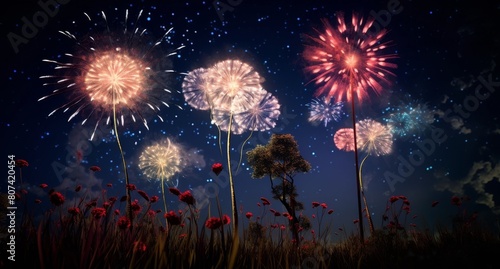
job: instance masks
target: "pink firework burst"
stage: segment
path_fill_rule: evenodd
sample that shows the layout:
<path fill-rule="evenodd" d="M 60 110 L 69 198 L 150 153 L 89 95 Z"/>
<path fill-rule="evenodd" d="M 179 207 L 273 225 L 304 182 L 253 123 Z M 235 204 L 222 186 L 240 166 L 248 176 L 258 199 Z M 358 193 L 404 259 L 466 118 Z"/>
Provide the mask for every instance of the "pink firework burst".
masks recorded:
<path fill-rule="evenodd" d="M 325 95 L 328 99 L 333 98 L 340 101 L 345 100 L 349 101 L 356 97 L 360 103 L 368 97 L 368 89 L 370 88 L 379 95 L 384 89 L 380 82 L 389 83 L 387 75 L 395 75 L 387 69 L 397 67 L 397 65 L 386 61 L 397 57 L 393 54 L 383 54 L 382 51 L 387 48 L 388 44 L 381 41 L 387 32 L 383 30 L 374 35 L 369 33 L 369 29 L 373 25 L 374 19 L 363 19 L 353 13 L 351 23 L 347 24 L 342 13 L 337 15 L 337 25 L 335 29 L 326 19 L 322 19 L 324 26 L 324 31 L 317 31 L 318 37 L 308 36 L 311 43 L 305 46 L 303 56 L 307 64 L 305 71 L 313 76 L 314 83 L 320 87 L 315 91 L 316 96 Z"/>
<path fill-rule="evenodd" d="M 169 79 L 164 75 L 175 71 L 157 67 L 171 64 L 166 58 L 175 54 L 182 46 L 165 55 L 158 49 L 172 29 L 166 31 L 162 37 L 155 42 L 150 42 L 147 31 L 134 24 L 133 29 L 128 29 L 128 20 L 129 14 L 127 9 L 125 16 L 125 28 L 117 31 L 112 31 L 109 24 L 105 13 L 101 11 L 101 17 L 105 25 L 103 32 L 91 33 L 87 37 L 78 38 L 69 31 L 58 31 L 63 35 L 74 41 L 78 48 L 72 53 L 63 54 L 69 59 L 65 62 L 44 59 L 44 61 L 55 65 L 54 74 L 40 77 L 51 81 L 43 84 L 57 88 L 53 92 L 39 99 L 40 101 L 52 96 L 66 95 L 67 101 L 52 111 L 49 116 L 58 111 L 70 113 L 68 121 L 81 114 L 84 118 L 81 124 L 85 124 L 92 116 L 96 118 L 93 136 L 100 123 L 108 124 L 114 120 L 124 127 L 126 118 L 135 122 L 138 118 L 147 129 L 147 114 L 154 114 L 162 121 L 159 111 L 162 106 L 169 106 L 168 102 L 170 90 L 166 86 Z M 88 20 L 96 25 L 88 14 L 84 13 Z M 136 19 L 136 23 L 141 19 L 142 9 Z"/>
<path fill-rule="evenodd" d="M 346 151 L 346 152 L 350 151 L 354 151 L 354 130 L 351 128 L 343 128 L 338 130 L 335 134 L 333 139 L 334 141 L 335 146 L 340 150 Z"/>

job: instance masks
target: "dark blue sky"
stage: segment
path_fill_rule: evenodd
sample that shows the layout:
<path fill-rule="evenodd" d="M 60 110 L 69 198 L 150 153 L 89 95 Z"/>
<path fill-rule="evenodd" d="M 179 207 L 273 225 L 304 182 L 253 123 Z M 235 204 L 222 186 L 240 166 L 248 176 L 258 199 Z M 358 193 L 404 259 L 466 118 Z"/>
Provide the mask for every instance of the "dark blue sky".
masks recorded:
<path fill-rule="evenodd" d="M 35 1 L 27 1 L 3 12 L 1 19 L 3 60 L 2 65 L 3 97 L 0 101 L 2 109 L 0 121 L 4 140 L 3 152 L 28 161 L 31 165 L 23 171 L 23 180 L 29 192 L 28 199 L 46 198 L 41 205 L 33 205 L 33 211 L 40 212 L 49 205 L 44 192 L 37 186 L 42 182 L 57 190 L 72 189 L 77 184 L 87 185 L 95 196 L 110 182 L 115 186 L 108 191 L 113 195 L 122 195 L 123 175 L 119 151 L 109 127 L 101 129 L 101 139 L 87 141 L 92 124 L 81 125 L 79 116 L 67 123 L 68 114 L 59 113 L 46 117 L 51 111 L 65 102 L 64 98 L 37 100 L 52 91 L 39 77 L 53 73 L 52 66 L 41 59 L 59 59 L 65 53 L 78 52 L 74 42 L 57 32 L 65 29 L 79 37 L 90 34 L 98 36 L 103 29 L 89 24 L 82 12 L 99 21 L 100 10 L 107 13 L 109 25 L 121 29 L 126 8 L 133 19 L 142 8 L 145 13 L 137 25 L 147 29 L 147 37 L 159 39 L 169 27 L 175 29 L 159 49 L 165 53 L 181 45 L 186 46 L 166 64 L 177 72 L 169 78 L 169 88 L 180 92 L 184 72 L 230 58 L 239 59 L 252 65 L 265 80 L 263 87 L 279 99 L 281 106 L 281 117 L 272 132 L 254 133 L 243 151 L 268 142 L 271 133 L 291 133 L 297 141 L 301 153 L 313 168 L 309 173 L 295 177 L 301 200 L 306 205 L 304 213 L 309 216 L 317 211 L 310 208 L 313 201 L 324 202 L 336 212 L 331 216 L 335 227 L 353 228 L 352 220 L 357 218 L 356 204 L 354 154 L 339 151 L 333 143 L 333 134 L 340 128 L 351 127 L 351 120 L 347 115 L 338 122 L 315 126 L 308 122 L 308 106 L 316 89 L 303 71 L 305 63 L 301 56 L 304 34 L 314 34 L 314 28 L 321 28 L 321 17 L 335 23 L 335 13 L 341 11 L 349 15 L 354 11 L 362 15 L 381 14 L 377 23 L 389 30 L 385 38 L 394 44 L 389 51 L 398 55 L 393 85 L 385 89 L 380 96 L 370 95 L 370 100 L 356 107 L 358 119 L 370 118 L 382 122 L 401 102 L 406 109 L 424 104 L 434 112 L 434 122 L 412 138 L 394 138 L 394 152 L 389 156 L 369 157 L 363 169 L 368 202 L 376 225 L 380 226 L 387 199 L 393 195 L 406 195 L 411 202 L 413 221 L 419 227 L 432 226 L 436 223 L 447 223 L 456 212 L 450 202 L 452 195 L 469 196 L 471 200 L 464 204 L 469 212 L 478 211 L 480 219 L 492 223 L 500 213 L 499 113 L 496 105 L 500 98 L 500 79 L 498 69 L 500 3 L 452 1 L 424 3 L 420 1 L 399 1 L 400 13 L 383 17 L 392 1 L 302 1 L 292 4 L 286 1 L 235 1 L 229 10 L 217 13 L 211 0 L 199 3 L 156 1 L 90 1 L 70 0 L 40 24 L 36 34 L 13 46 L 9 39 L 14 34 L 23 36 L 23 24 L 44 9 Z M 119 129 L 132 183 L 151 194 L 160 191 L 159 183 L 146 181 L 137 167 L 138 157 L 144 148 L 159 139 L 169 137 L 201 156 L 205 166 L 188 170 L 178 175 L 179 190 L 191 189 L 215 205 L 211 194 L 218 193 L 225 212 L 230 215 L 229 189 L 225 170 L 218 178 L 209 169 L 213 162 L 226 163 L 225 155 L 219 151 L 217 128 L 211 124 L 208 112 L 191 109 L 184 101 L 181 94 L 174 94 L 171 102 L 184 108 L 162 109 L 160 113 L 165 122 L 149 118 L 149 131 L 140 123 L 130 123 Z M 234 174 L 238 205 L 257 214 L 260 197 L 271 197 L 269 181 L 250 179 L 251 171 L 244 157 L 241 169 Z M 248 133 L 232 136 L 232 159 L 238 163 L 241 144 L 248 137 Z M 84 146 L 82 163 L 74 166 L 75 148 Z M 104 170 L 93 175 L 87 168 L 96 164 Z M 177 207 L 177 199 L 169 194 L 171 207 Z M 271 201 L 274 209 L 284 211 L 277 201 Z M 463 113 L 454 108 L 455 104 L 461 104 Z M 432 201 L 441 202 L 437 207 L 431 208 Z M 345 106 L 344 111 L 348 113 L 351 106 Z M 222 132 L 223 142 L 227 134 Z"/>

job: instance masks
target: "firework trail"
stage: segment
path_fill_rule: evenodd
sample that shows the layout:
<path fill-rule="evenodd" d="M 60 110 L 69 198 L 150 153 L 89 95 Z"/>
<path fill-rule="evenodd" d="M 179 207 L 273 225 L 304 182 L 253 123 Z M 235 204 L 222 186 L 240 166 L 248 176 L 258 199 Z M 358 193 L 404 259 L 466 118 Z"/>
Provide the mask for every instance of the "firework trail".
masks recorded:
<path fill-rule="evenodd" d="M 238 244 L 239 240 L 238 229 L 238 212 L 232 172 L 230 152 L 231 134 L 240 134 L 246 131 L 264 131 L 273 128 L 280 114 L 279 110 L 280 106 L 276 98 L 263 89 L 262 85 L 263 79 L 251 66 L 241 61 L 231 59 L 218 62 L 210 68 L 206 69 L 204 74 L 192 74 L 185 79 L 183 86 L 184 95 L 188 103 L 195 108 L 206 106 L 198 105 L 200 99 L 210 110 L 212 123 L 216 124 L 219 130 L 227 132 L 226 152 L 227 156 L 227 168 L 229 175 L 232 207 L 233 227 L 233 236 L 234 244 Z M 233 248 L 230 260 L 234 260 L 237 254 L 237 248 Z M 209 81 L 209 87 L 205 87 L 205 81 Z M 242 150 L 240 156 L 240 164 L 242 157 Z M 219 145 L 221 145 L 220 138 L 219 134 Z M 191 102 L 194 98 L 197 101 Z"/>
<path fill-rule="evenodd" d="M 382 54 L 389 44 L 382 41 L 387 32 L 384 28 L 375 35 L 370 35 L 368 31 L 374 22 L 374 18 L 364 19 L 353 13 L 350 24 L 346 23 L 343 13 L 337 13 L 337 28 L 332 27 L 327 20 L 323 19 L 324 31 L 317 31 L 317 36 L 307 36 L 307 40 L 311 42 L 305 45 L 303 56 L 306 63 L 305 72 L 313 76 L 312 80 L 318 87 L 314 96 L 324 96 L 328 99 L 334 98 L 339 101 L 346 100 L 351 103 L 352 119 L 354 138 L 354 149 L 356 170 L 360 240 L 364 243 L 363 220 L 363 215 L 361 207 L 361 199 L 362 187 L 358 158 L 357 133 L 356 129 L 355 98 L 360 104 L 368 98 L 368 89 L 372 89 L 377 95 L 384 91 L 381 82 L 389 84 L 388 75 L 395 75 L 387 69 L 397 67 L 396 64 L 386 61 L 397 57 L 393 54 Z M 370 228 L 373 233 L 373 226 L 370 219 Z M 366 211 L 369 207 L 365 206 Z"/>
<path fill-rule="evenodd" d="M 125 126 L 125 117 L 129 116 L 135 123 L 137 116 L 148 130 L 146 114 L 151 113 L 156 115 L 163 122 L 163 118 L 158 114 L 162 105 L 169 107 L 164 94 L 171 92 L 164 85 L 163 74 L 173 72 L 173 70 L 157 70 L 153 67 L 162 57 L 157 56 L 155 48 L 159 46 L 172 29 L 166 31 L 163 36 L 150 46 L 145 37 L 146 29 L 141 29 L 136 26 L 142 14 L 142 9 L 138 14 L 133 31 L 128 32 L 128 9 L 125 13 L 125 28 L 121 31 L 111 32 L 105 12 L 101 12 L 101 16 L 105 24 L 105 31 L 80 39 L 68 31 L 58 31 L 63 35 L 74 41 L 78 48 L 75 53 L 69 53 L 63 54 L 69 58 L 69 62 L 62 62 L 51 60 L 44 60 L 44 62 L 55 64 L 54 75 L 41 76 L 40 79 L 47 79 L 53 81 L 43 84 L 57 87 L 52 93 L 39 99 L 40 101 L 53 96 L 66 95 L 70 100 L 52 111 L 49 116 L 60 110 L 64 113 L 71 111 L 68 121 L 80 114 L 84 114 L 83 126 L 92 116 L 97 119 L 90 139 L 92 140 L 98 127 L 102 123 L 108 124 L 112 121 L 114 133 L 121 156 L 126 185 L 128 218 L 133 221 L 129 183 L 128 171 L 118 131 L 118 125 Z M 90 16 L 84 13 L 88 20 L 95 25 Z M 180 46 L 167 56 L 175 55 Z M 142 46 L 147 46 L 149 50 L 142 50 Z"/>
<path fill-rule="evenodd" d="M 308 121 L 315 125 L 320 124 L 318 123 L 323 122 L 325 127 L 327 127 L 328 123 L 332 121 L 339 121 L 342 115 L 343 102 L 333 102 L 333 99 L 329 99 L 323 96 L 324 97 L 313 99 L 312 102 L 306 105 L 309 107 L 309 116 Z"/>

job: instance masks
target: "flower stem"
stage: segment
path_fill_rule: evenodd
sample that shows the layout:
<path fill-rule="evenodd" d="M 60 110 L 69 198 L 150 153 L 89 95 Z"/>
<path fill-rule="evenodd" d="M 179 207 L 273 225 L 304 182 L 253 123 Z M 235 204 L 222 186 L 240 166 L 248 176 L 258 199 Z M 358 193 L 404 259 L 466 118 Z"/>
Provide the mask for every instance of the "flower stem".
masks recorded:
<path fill-rule="evenodd" d="M 130 229 L 132 229 L 133 218 L 131 206 L 131 193 L 129 187 L 128 188 L 129 184 L 128 172 L 124 155 L 123 151 L 119 137 L 117 126 L 116 108 L 115 95 L 115 91 L 111 91 L 113 92 L 113 115 L 114 131 L 117 142 L 121 156 L 124 171 L 125 177 L 126 189 L 127 201 L 126 199 L 127 205 L 127 212 L 130 222 L 131 222 Z"/>
<path fill-rule="evenodd" d="M 361 186 L 359 168 L 358 154 L 357 145 L 356 119 L 355 114 L 355 108 L 354 97 L 352 93 L 353 88 L 352 90 L 353 80 L 351 76 L 351 82 L 349 88 L 349 92 L 351 100 L 352 116 L 352 117 L 354 140 L 355 165 L 356 171 L 357 194 L 358 212 L 359 223 L 360 239 L 363 244 L 364 242 L 364 238 L 363 219 L 361 201 Z"/>
<path fill-rule="evenodd" d="M 232 174 L 230 154 L 230 142 L 232 122 L 233 115 L 231 110 L 229 118 L 228 132 L 227 139 L 227 160 L 228 170 L 230 182 L 230 187 L 232 202 L 232 206 L 233 228 L 233 241 L 231 255 L 229 261 L 229 268 L 233 268 L 234 263 L 236 258 L 239 246 L 238 222 L 236 199 Z"/>

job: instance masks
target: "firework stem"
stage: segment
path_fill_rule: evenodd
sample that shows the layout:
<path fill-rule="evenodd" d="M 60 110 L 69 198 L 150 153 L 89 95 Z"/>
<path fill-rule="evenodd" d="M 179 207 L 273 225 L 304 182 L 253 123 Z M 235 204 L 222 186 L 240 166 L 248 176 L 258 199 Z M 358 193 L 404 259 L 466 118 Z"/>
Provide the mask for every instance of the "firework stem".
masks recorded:
<path fill-rule="evenodd" d="M 131 206 L 131 193 L 129 187 L 128 188 L 129 184 L 128 172 L 126 163 L 123 151 L 119 137 L 117 126 L 116 109 L 115 95 L 115 91 L 111 91 L 113 92 L 113 117 L 114 131 L 117 142 L 121 156 L 124 172 L 125 176 L 126 190 L 127 201 L 126 199 L 127 205 L 127 212 L 130 222 L 131 222 L 130 229 L 132 229 L 133 216 Z"/>

